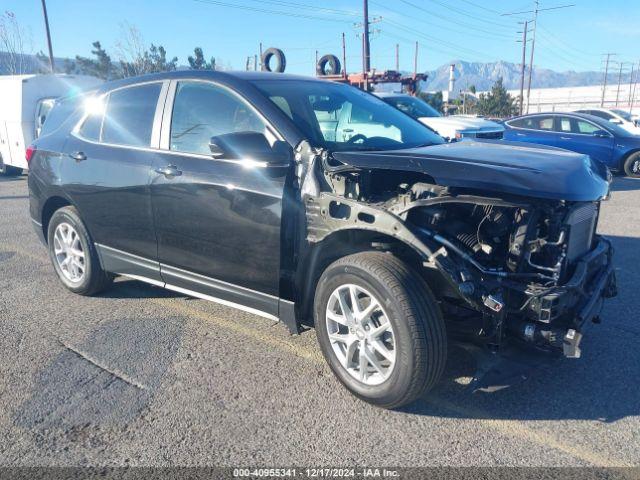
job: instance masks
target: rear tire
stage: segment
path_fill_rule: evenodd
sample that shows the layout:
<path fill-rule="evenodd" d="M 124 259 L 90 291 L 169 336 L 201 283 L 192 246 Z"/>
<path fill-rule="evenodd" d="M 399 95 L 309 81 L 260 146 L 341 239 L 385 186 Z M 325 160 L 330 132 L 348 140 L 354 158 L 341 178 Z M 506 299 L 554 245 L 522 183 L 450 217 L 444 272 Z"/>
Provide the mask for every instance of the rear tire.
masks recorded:
<path fill-rule="evenodd" d="M 90 236 L 75 207 L 67 206 L 56 211 L 49 222 L 47 239 L 49 254 L 55 270 L 59 278 L 66 288 L 75 293 L 87 296 L 93 295 L 109 287 L 113 280 L 113 276 L 102 269 L 96 248 Z"/>
<path fill-rule="evenodd" d="M 437 301 L 424 280 L 401 260 L 389 253 L 375 252 L 362 252 L 339 259 L 326 269 L 318 282 L 314 304 L 315 329 L 324 356 L 336 376 L 354 395 L 372 404 L 386 408 L 396 408 L 409 403 L 434 386 L 441 377 L 447 357 L 447 342 L 445 326 Z M 379 303 L 378 319 L 373 318 L 374 327 L 359 326 L 357 320 L 353 321 L 354 328 L 348 327 L 333 319 L 358 318 L 358 314 L 347 311 L 362 312 L 375 302 Z M 370 334 L 388 323 L 390 328 L 383 333 L 383 344 L 386 350 L 380 350 L 380 343 Z M 357 305 L 354 310 L 352 296 L 339 297 L 346 292 L 354 290 Z M 358 347 L 349 347 L 351 340 L 343 343 L 343 337 L 358 342 Z M 360 356 L 362 347 L 365 354 L 364 368 Z M 345 300 L 344 312 L 340 298 Z M 392 360 L 386 357 L 390 351 Z M 377 375 L 376 381 L 369 381 Z M 366 363 L 373 356 L 373 361 Z"/>
<path fill-rule="evenodd" d="M 632 154 L 625 160 L 623 169 L 626 175 L 630 177 L 636 178 L 640 178 L 640 152 L 636 152 Z"/>

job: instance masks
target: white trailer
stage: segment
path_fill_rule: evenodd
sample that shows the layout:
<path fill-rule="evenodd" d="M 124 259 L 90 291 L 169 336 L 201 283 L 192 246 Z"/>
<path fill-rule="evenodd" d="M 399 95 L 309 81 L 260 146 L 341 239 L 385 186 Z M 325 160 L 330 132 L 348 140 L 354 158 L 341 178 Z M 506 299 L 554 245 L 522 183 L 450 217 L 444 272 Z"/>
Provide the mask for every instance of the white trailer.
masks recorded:
<path fill-rule="evenodd" d="M 25 157 L 25 150 L 37 137 L 47 115 L 54 103 L 55 99 L 72 94 L 78 91 L 94 88 L 101 84 L 103 80 L 89 76 L 56 74 L 54 75 L 30 75 L 0 76 L 0 174 L 11 175 L 19 174 L 28 167 Z"/>

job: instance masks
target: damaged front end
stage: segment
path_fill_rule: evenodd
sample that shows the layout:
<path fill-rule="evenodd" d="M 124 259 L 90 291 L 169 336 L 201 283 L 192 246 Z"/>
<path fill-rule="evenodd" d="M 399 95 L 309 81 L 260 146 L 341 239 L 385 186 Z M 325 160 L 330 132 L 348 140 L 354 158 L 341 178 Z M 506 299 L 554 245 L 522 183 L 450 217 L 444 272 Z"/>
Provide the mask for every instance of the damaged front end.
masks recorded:
<path fill-rule="evenodd" d="M 450 338 L 462 342 L 479 355 L 479 372 L 471 387 L 486 390 L 506 382 L 496 374 L 497 368 L 514 378 L 522 378 L 528 367 L 537 365 L 539 356 L 578 358 L 583 331 L 589 322 L 598 323 L 604 298 L 616 296 L 616 284 L 612 260 L 613 250 L 609 240 L 595 234 L 602 194 L 592 199 L 568 200 L 559 195 L 526 196 L 496 189 L 487 190 L 464 186 L 464 178 L 455 182 L 439 182 L 429 169 L 428 158 L 414 157 L 415 168 L 394 169 L 393 155 L 383 169 L 379 163 L 373 169 L 361 158 L 356 165 L 338 161 L 326 151 L 314 150 L 304 144 L 297 148 L 298 176 L 306 214 L 308 243 L 314 244 L 341 230 L 361 230 L 380 235 L 380 239 L 371 242 L 371 246 L 418 258 L 422 264 L 418 269 L 438 298 Z M 477 161 L 473 163 L 468 184 L 478 185 Z M 487 174 L 499 175 L 501 169 L 492 168 Z"/>

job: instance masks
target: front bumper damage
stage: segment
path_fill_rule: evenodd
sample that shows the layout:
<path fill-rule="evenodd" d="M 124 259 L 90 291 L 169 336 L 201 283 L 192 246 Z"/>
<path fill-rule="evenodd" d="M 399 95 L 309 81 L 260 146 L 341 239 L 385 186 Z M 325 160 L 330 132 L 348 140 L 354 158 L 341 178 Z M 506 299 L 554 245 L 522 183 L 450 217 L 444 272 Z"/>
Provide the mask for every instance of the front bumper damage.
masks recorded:
<path fill-rule="evenodd" d="M 542 297 L 538 303 L 531 308 L 530 317 L 536 317 L 536 321 L 504 318 L 507 328 L 513 335 L 512 341 L 499 350 L 492 350 L 475 345 L 459 344 L 474 356 L 477 364 L 477 370 L 469 386 L 473 392 L 480 391 L 490 392 L 496 391 L 527 379 L 534 370 L 548 366 L 563 356 L 567 358 L 579 358 L 581 354 L 580 345 L 584 332 L 591 323 L 600 323 L 600 315 L 605 299 L 617 296 L 616 276 L 612 261 L 613 249 L 609 240 L 603 237 L 597 237 L 598 242 L 593 250 L 582 257 L 575 266 L 574 272 L 566 283 L 561 286 L 561 292 Z"/>

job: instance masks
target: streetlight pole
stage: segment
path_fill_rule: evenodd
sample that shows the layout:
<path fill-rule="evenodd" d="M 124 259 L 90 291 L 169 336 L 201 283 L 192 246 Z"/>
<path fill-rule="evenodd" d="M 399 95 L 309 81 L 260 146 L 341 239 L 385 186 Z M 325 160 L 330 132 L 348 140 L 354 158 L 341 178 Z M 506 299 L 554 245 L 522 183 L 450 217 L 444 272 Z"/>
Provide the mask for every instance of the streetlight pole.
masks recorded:
<path fill-rule="evenodd" d="M 49 56 L 50 69 L 51 73 L 54 73 L 54 59 L 52 47 L 51 37 L 47 11 L 46 4 L 46 0 L 41 0 L 44 18 Z"/>

